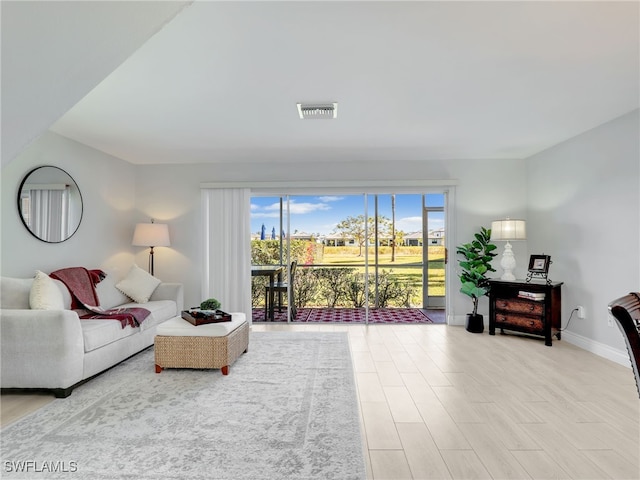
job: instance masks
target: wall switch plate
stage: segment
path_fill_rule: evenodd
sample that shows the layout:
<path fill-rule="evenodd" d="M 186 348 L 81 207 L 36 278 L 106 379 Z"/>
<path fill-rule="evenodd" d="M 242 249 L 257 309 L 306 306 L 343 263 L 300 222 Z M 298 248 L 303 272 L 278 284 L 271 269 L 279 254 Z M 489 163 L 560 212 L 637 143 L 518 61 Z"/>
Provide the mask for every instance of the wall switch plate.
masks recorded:
<path fill-rule="evenodd" d="M 585 310 L 583 306 L 578 306 L 577 309 L 578 310 L 577 313 L 578 318 L 583 319 L 585 318 Z"/>

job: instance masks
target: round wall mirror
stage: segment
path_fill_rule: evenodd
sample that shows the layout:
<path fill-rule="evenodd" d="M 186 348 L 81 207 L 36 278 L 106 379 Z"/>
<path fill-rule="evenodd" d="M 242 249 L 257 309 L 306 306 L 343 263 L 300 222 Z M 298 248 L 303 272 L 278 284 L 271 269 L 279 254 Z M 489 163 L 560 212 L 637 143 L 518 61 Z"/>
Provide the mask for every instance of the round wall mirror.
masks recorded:
<path fill-rule="evenodd" d="M 63 242 L 72 236 L 78 229 L 83 215 L 83 205 L 81 193 L 75 181 L 66 171 L 54 166 L 41 166 L 30 171 L 24 178 L 19 188 L 17 201 L 19 214 L 22 222 L 31 234 L 44 242 L 53 243 Z"/>

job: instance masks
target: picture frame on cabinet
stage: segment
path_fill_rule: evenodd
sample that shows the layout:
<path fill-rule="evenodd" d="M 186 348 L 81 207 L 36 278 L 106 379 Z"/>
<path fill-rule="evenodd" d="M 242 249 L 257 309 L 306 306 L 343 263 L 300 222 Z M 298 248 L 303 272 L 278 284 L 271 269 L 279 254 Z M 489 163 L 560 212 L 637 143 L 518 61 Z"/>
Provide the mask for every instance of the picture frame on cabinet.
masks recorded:
<path fill-rule="evenodd" d="M 551 262 L 551 257 L 548 255 L 541 254 L 543 255 L 531 255 L 528 269 L 530 273 L 537 274 L 548 274 L 549 266 Z"/>

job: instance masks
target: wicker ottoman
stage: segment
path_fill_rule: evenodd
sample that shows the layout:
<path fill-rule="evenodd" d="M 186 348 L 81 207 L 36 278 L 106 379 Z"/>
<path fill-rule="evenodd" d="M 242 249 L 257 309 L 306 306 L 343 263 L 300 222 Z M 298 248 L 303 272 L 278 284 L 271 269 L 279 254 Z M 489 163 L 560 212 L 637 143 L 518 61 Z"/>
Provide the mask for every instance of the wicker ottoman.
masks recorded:
<path fill-rule="evenodd" d="M 156 373 L 160 373 L 165 368 L 221 369 L 223 375 L 228 375 L 229 367 L 240 355 L 248 350 L 249 326 L 244 313 L 232 313 L 232 321 L 195 326 L 180 317 L 176 317 L 165 322 L 158 326 L 155 338 L 155 359 Z"/>

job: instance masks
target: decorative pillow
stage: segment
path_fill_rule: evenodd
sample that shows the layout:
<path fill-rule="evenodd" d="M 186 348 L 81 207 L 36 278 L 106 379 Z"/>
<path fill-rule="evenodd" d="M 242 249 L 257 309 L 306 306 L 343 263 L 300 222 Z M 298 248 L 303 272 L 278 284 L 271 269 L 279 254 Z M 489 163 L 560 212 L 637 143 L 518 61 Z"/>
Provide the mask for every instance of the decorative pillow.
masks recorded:
<path fill-rule="evenodd" d="M 100 302 L 100 306 L 106 309 L 110 309 L 132 301 L 127 295 L 126 295 L 116 288 L 119 278 L 116 270 L 110 270 L 106 272 L 106 277 L 101 282 L 96 285 L 96 291 Z"/>
<path fill-rule="evenodd" d="M 46 310 L 64 310 L 64 301 L 62 293 L 52 278 L 45 273 L 38 270 L 33 281 L 30 292 L 29 301 L 31 309 Z"/>
<path fill-rule="evenodd" d="M 161 281 L 148 273 L 134 264 L 129 271 L 126 277 L 116 284 L 116 288 L 132 299 L 137 303 L 145 303 L 149 301 L 149 299 Z"/>

